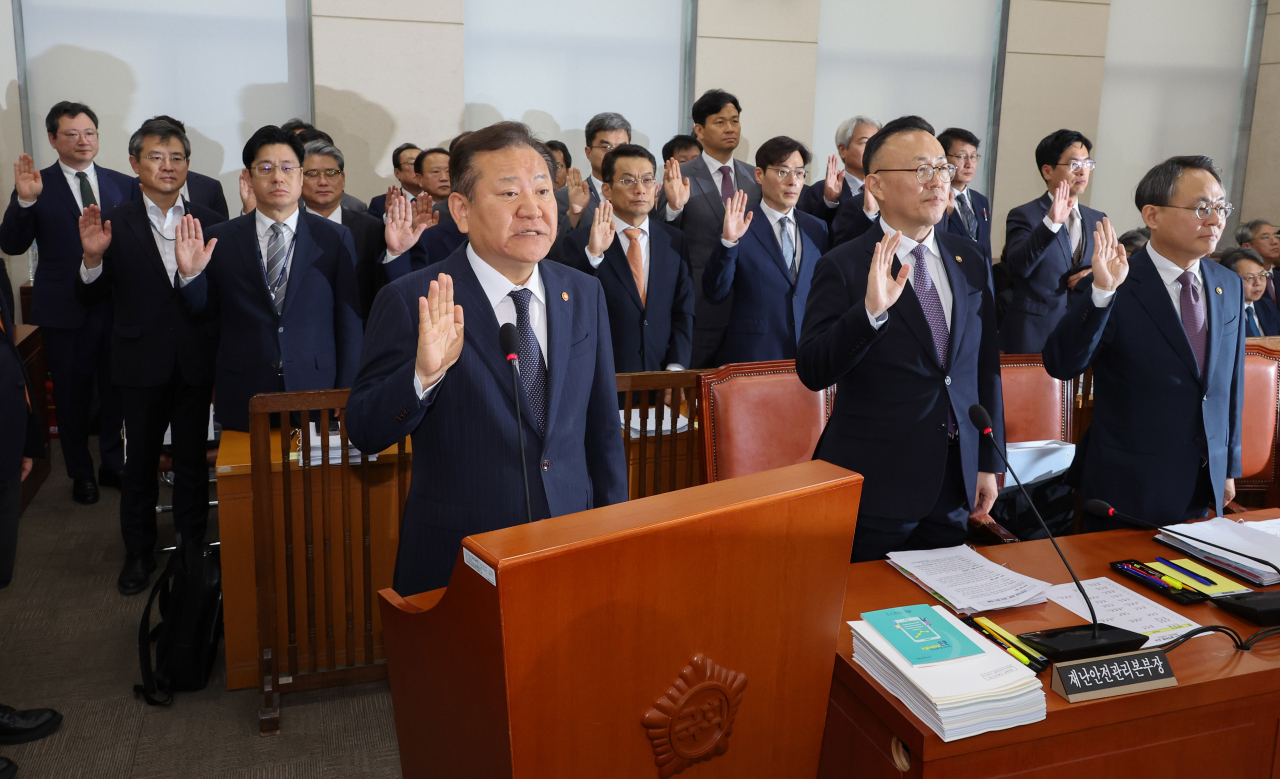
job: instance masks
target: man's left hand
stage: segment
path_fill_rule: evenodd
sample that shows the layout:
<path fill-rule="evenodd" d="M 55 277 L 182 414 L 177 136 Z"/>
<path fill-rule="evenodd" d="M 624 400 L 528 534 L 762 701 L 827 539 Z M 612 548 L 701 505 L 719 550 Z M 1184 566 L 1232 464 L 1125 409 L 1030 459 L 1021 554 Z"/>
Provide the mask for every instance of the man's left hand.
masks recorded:
<path fill-rule="evenodd" d="M 29 457 L 23 457 L 22 460 L 21 477 L 20 481 L 25 481 L 33 469 L 33 459 Z"/>
<path fill-rule="evenodd" d="M 1225 504 L 1234 500 L 1236 493 L 1235 483 L 1234 478 L 1226 478 L 1225 480 L 1223 501 L 1224 507 L 1224 514 L 1226 510 Z"/>
<path fill-rule="evenodd" d="M 969 517 L 973 519 L 979 519 L 987 515 L 991 509 L 998 494 L 997 480 L 995 473 L 979 472 L 975 492 L 975 506 Z"/>
<path fill-rule="evenodd" d="M 838 203 L 843 190 L 845 175 L 844 167 L 837 155 L 831 155 L 829 159 L 824 184 L 824 197 L 827 202 Z"/>

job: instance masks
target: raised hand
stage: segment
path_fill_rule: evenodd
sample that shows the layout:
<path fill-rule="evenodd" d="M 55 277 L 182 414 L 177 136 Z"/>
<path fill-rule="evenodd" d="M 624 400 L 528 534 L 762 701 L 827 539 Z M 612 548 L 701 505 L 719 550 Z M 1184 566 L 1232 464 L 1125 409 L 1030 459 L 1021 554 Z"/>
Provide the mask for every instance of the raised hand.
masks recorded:
<path fill-rule="evenodd" d="M 416 375 L 424 389 L 434 385 L 459 358 L 464 344 L 464 322 L 462 306 L 454 304 L 454 291 L 451 276 L 442 273 L 430 285 L 428 298 L 419 297 L 419 317 L 418 340 L 415 364 Z"/>
<path fill-rule="evenodd" d="M 438 223 L 440 217 L 439 212 L 434 211 L 434 203 L 429 196 L 424 193 L 412 203 L 412 222 L 414 229 L 421 225 L 427 228 L 434 226 Z"/>
<path fill-rule="evenodd" d="M 864 213 L 874 218 L 879 212 L 879 208 L 875 198 L 865 184 L 862 191 L 864 195 Z"/>
<path fill-rule="evenodd" d="M 681 211 L 688 201 L 690 194 L 690 183 L 688 178 L 682 178 L 680 164 L 674 157 L 665 161 L 663 187 L 668 206 L 674 211 Z"/>
<path fill-rule="evenodd" d="M 1070 188 L 1066 181 L 1061 181 L 1055 191 L 1053 199 L 1049 212 L 1050 221 L 1056 224 L 1061 224 L 1065 223 L 1074 204 L 1070 196 Z"/>
<path fill-rule="evenodd" d="M 242 202 L 242 214 L 246 214 L 256 209 L 256 196 L 251 186 L 250 178 L 250 174 L 248 170 L 242 170 L 238 181 L 240 198 Z"/>
<path fill-rule="evenodd" d="M 1129 269 L 1127 255 L 1123 247 L 1118 241 L 1114 228 L 1106 216 L 1102 222 L 1098 222 L 1094 231 L 1094 249 L 1092 257 L 1093 286 L 1103 291 L 1113 291 L 1126 280 Z"/>
<path fill-rule="evenodd" d="M 605 200 L 594 212 L 589 240 L 587 247 L 587 253 L 593 257 L 602 257 L 604 252 L 613 242 L 615 235 L 616 227 L 613 221 L 613 208 L 611 202 Z"/>
<path fill-rule="evenodd" d="M 417 242 L 429 225 L 416 223 L 413 212 L 413 205 L 396 190 L 394 197 L 389 190 L 386 205 L 386 223 L 384 229 L 384 235 L 388 254 L 400 255 L 409 251 Z"/>
<path fill-rule="evenodd" d="M 179 274 L 188 278 L 198 275 L 204 271 L 210 260 L 218 239 L 214 238 L 205 245 L 200 221 L 188 214 L 184 216 L 176 228 L 175 253 Z"/>
<path fill-rule="evenodd" d="M 79 217 L 78 224 L 83 253 L 83 260 L 85 267 L 90 269 L 98 267 L 101 263 L 103 255 L 110 244 L 112 235 L 110 222 L 103 222 L 101 218 L 101 209 L 96 205 L 90 205 L 84 210 L 83 214 Z"/>
<path fill-rule="evenodd" d="M 44 189 L 41 174 L 35 167 L 33 159 L 28 154 L 21 154 L 14 167 L 15 175 L 15 184 L 19 200 L 26 202 L 35 202 Z"/>
<path fill-rule="evenodd" d="M 948 188 L 948 199 L 946 213 L 949 216 L 955 212 L 956 204 L 956 197 L 954 189 Z"/>
<path fill-rule="evenodd" d="M 723 226 L 722 239 L 735 244 L 744 235 L 752 221 L 755 212 L 747 213 L 747 194 L 745 190 L 738 190 L 726 204 L 726 208 Z"/>
<path fill-rule="evenodd" d="M 905 287 L 910 270 L 910 266 L 902 265 L 896 277 L 892 274 L 892 264 L 901 239 L 901 232 L 896 232 L 891 236 L 886 236 L 876 244 L 869 274 L 865 302 L 866 308 L 871 317 L 877 319 L 890 307 L 896 303 Z"/>
<path fill-rule="evenodd" d="M 836 203 L 843 191 L 845 172 L 843 165 L 838 156 L 833 154 L 829 158 L 824 185 L 824 197 L 826 201 Z"/>
<path fill-rule="evenodd" d="M 580 221 L 581 215 L 590 202 L 591 196 L 589 184 L 584 180 L 580 171 L 575 168 L 570 168 L 567 173 L 567 179 L 566 190 L 569 203 L 568 216 L 571 226 L 576 228 Z"/>

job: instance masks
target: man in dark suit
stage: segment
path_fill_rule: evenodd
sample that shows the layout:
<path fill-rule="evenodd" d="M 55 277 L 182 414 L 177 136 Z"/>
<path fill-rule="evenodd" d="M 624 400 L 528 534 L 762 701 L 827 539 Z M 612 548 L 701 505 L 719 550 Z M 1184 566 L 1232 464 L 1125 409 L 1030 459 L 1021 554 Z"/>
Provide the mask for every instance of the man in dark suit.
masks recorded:
<path fill-rule="evenodd" d="M 978 402 L 992 415 L 995 440 L 1003 444 L 1003 415 L 995 311 L 982 248 L 968 239 L 935 229 L 945 212 L 953 170 L 927 121 L 911 115 L 891 121 L 868 143 L 864 156 L 867 189 L 880 205 L 880 216 L 871 231 L 829 253 L 817 264 L 796 359 L 798 375 L 814 391 L 838 384 L 833 412 L 814 455 L 866 476 L 852 554 L 854 562 L 883 558 L 889 551 L 956 546 L 965 540 L 968 518 L 985 516 L 997 494 L 996 473 L 1002 469 L 990 436 L 982 436 L 969 420 L 968 409 Z"/>
<path fill-rule="evenodd" d="M 1266 295 L 1267 283 L 1272 278 L 1272 272 L 1266 269 L 1265 262 L 1258 252 L 1246 247 L 1236 247 L 1223 253 L 1219 261 L 1222 266 L 1237 273 L 1243 282 L 1244 298 L 1244 325 L 1247 337 L 1280 336 L 1280 311 Z"/>
<path fill-rule="evenodd" d="M 417 175 L 414 171 L 414 163 L 421 150 L 413 143 L 403 143 L 392 152 L 393 173 L 398 182 L 400 193 L 411 202 L 415 201 L 422 189 Z M 380 194 L 369 201 L 367 213 L 375 218 L 385 219 L 387 194 Z M 391 187 L 389 192 L 398 187 Z"/>
<path fill-rule="evenodd" d="M 571 231 L 592 223 L 595 210 L 603 200 L 601 189 L 603 185 L 601 165 L 606 154 L 617 147 L 631 142 L 631 125 L 620 113 L 606 112 L 594 115 L 585 128 L 586 147 L 584 151 L 591 170 L 590 176 L 585 180 L 577 169 L 568 169 L 566 186 L 555 191 L 558 210 L 558 242 L 563 240 Z"/>
<path fill-rule="evenodd" d="M 1075 291 L 1078 283 L 1089 273 L 1089 259 L 1092 255 L 1092 225 L 1102 220 L 1106 215 L 1077 202 L 1088 185 L 1095 163 L 1091 156 L 1092 142 L 1079 132 L 1062 129 L 1044 138 L 1036 148 L 1036 161 L 1048 191 L 1042 197 L 1011 210 L 1007 217 L 1005 263 L 1014 280 L 1013 296 L 1001 329 L 1001 349 L 1010 354 L 1039 354 L 1046 340 L 1073 300 L 1084 295 Z"/>
<path fill-rule="evenodd" d="M 684 370 L 690 364 L 694 308 L 692 283 L 679 230 L 649 217 L 657 193 L 656 160 L 642 145 L 623 144 L 605 155 L 601 167 L 603 203 L 594 213 L 592 224 L 584 224 L 568 236 L 563 262 L 598 277 L 606 299 L 616 373 Z"/>
<path fill-rule="evenodd" d="M 823 219 L 830 230 L 839 207 L 847 203 L 862 192 L 865 172 L 862 166 L 862 159 L 866 143 L 881 127 L 880 123 L 868 117 L 859 115 L 846 120 L 836 129 L 835 140 L 838 152 L 829 160 L 827 177 L 806 187 L 798 204 L 800 210 Z M 833 181 L 832 169 L 841 171 L 844 175 Z"/>
<path fill-rule="evenodd" d="M 216 213 L 225 221 L 229 218 L 229 210 L 221 183 L 215 178 L 188 170 L 186 182 L 181 193 L 183 200 L 208 208 Z M 158 115 L 151 119 L 165 121 L 173 125 L 185 134 L 185 123 L 166 115 Z M 134 191 L 134 200 L 141 199 L 142 191 L 140 187 Z M 140 179 L 136 176 L 135 181 Z"/>
<path fill-rule="evenodd" d="M 304 147 L 302 197 L 307 212 L 344 226 L 351 232 L 356 255 L 361 318 L 366 320 L 374 298 L 382 285 L 382 274 L 378 266 L 386 249 L 384 223 L 369 214 L 353 211 L 341 205 L 342 195 L 345 189 L 345 158 L 337 147 L 322 141 L 313 141 Z"/>
<path fill-rule="evenodd" d="M 4 297 L 0 295 L 0 589 L 4 589 L 11 581 L 16 555 L 18 521 L 21 510 L 21 485 L 32 470 L 34 459 L 46 457 L 44 433 L 31 400 L 35 393 L 15 342 L 15 330 L 13 313 Z"/>
<path fill-rule="evenodd" d="M 746 211 L 746 194 L 738 191 L 727 205 L 721 243 L 703 275 L 704 294 L 709 301 L 721 301 L 732 293 L 732 308 L 725 337 L 719 353 L 719 361 L 726 364 L 794 358 L 815 265 L 827 248 L 827 227 L 822 220 L 797 209 L 810 152 L 803 144 L 784 135 L 768 140 L 757 149 L 755 177 L 763 196 L 753 211 Z"/>
<path fill-rule="evenodd" d="M 677 134 L 664 144 L 661 151 L 664 167 L 666 160 L 674 159 L 680 164 L 691 161 L 699 157 L 704 150 L 700 142 L 694 136 L 683 134 Z"/>
<path fill-rule="evenodd" d="M 99 145 L 96 114 L 82 103 L 58 102 L 45 118 L 49 142 L 58 155 L 58 161 L 42 171 L 36 171 L 32 159 L 24 153 L 15 167 L 16 186 L 0 227 L 0 251 L 13 255 L 25 253 L 34 241 L 38 241 L 40 257 L 36 272 L 31 323 L 40 326 L 50 374 L 53 381 L 60 442 L 75 501 L 88 505 L 100 499 L 88 442 L 91 431 L 91 401 L 96 386 L 100 404 L 98 483 L 119 487 L 124 455 L 120 432 L 122 417 L 119 395 L 111 383 L 110 352 L 113 304 L 108 298 L 87 309 L 75 298 L 74 283 L 82 254 L 77 223 L 84 208 L 94 204 L 107 211 L 132 199 L 136 185 L 132 177 L 94 164 Z"/>
<path fill-rule="evenodd" d="M 248 400 L 257 393 L 341 388 L 351 386 L 358 363 L 362 332 L 354 245 L 348 228 L 299 209 L 304 149 L 297 137 L 274 126 L 264 126 L 251 135 L 242 155 L 256 198 L 256 211 L 214 227 L 206 232 L 190 215 L 184 216 L 175 245 L 183 299 L 192 315 L 214 318 L 220 329 L 215 388 L 217 417 L 226 429 L 248 431 Z"/>
<path fill-rule="evenodd" d="M 732 156 L 741 138 L 740 105 L 736 97 L 720 89 L 711 89 L 704 93 L 691 107 L 695 136 L 705 149 L 700 156 L 682 165 L 667 159 L 656 216 L 682 231 L 691 268 L 695 294 L 695 323 L 692 360 L 694 369 L 721 365 L 717 355 L 723 341 L 732 307 L 732 296 L 718 303 L 705 299 L 702 279 L 705 269 L 720 245 L 726 202 L 738 191 L 746 192 L 748 209 L 754 209 L 761 195 L 753 166 Z"/>
<path fill-rule="evenodd" d="M 217 332 L 210 322 L 196 322 L 181 303 L 174 245 L 179 222 L 187 214 L 209 226 L 225 221 L 218 213 L 180 197 L 186 177 L 190 146 L 184 131 L 164 120 L 151 118 L 129 139 L 130 163 L 139 178 L 141 196 L 103 214 L 95 205 L 87 208 L 78 225 L 84 255 L 75 282 L 76 294 L 87 307 L 110 295 L 117 302 L 112 353 L 112 379 L 122 396 L 126 435 L 126 464 L 121 492 L 120 519 L 126 557 L 117 585 L 123 595 L 144 592 L 156 567 L 153 551 L 156 543 L 157 467 L 167 427 L 172 429 L 175 526 L 183 539 L 198 541 L 204 537 L 208 514 L 207 430 L 212 391 Z"/>
<path fill-rule="evenodd" d="M 419 153 L 414 162 L 414 171 L 422 190 L 423 206 L 429 205 L 433 209 L 447 209 L 447 202 L 450 191 L 450 182 L 448 172 L 448 150 L 434 146 Z"/>
<path fill-rule="evenodd" d="M 567 146 L 561 141 L 552 139 L 546 142 L 546 146 L 552 158 L 554 169 L 554 186 L 557 191 L 567 185 L 567 173 L 572 164 L 572 156 Z"/>
<path fill-rule="evenodd" d="M 1092 365 L 1095 390 L 1092 424 L 1077 449 L 1073 470 L 1078 473 L 1080 500 L 1103 499 L 1119 511 L 1163 525 L 1222 513 L 1224 504 L 1235 496 L 1235 478 L 1241 477 L 1241 429 L 1246 328 L 1242 316 L 1244 292 L 1239 275 L 1206 258 L 1214 251 L 1231 210 L 1211 158 L 1202 156 L 1173 157 L 1152 168 L 1137 186 L 1134 200 L 1152 234 L 1149 243 L 1127 260 L 1107 219 L 1093 225 L 1095 236 L 1091 280 L 1049 337 L 1043 349 L 1045 369 L 1060 380 L 1075 376 Z M 1086 518 L 1086 530 L 1104 530 L 1123 526 L 1113 520 Z"/>
<path fill-rule="evenodd" d="M 1280 260 L 1280 235 L 1272 224 L 1264 219 L 1255 219 L 1237 226 L 1235 236 L 1237 243 L 1240 247 L 1254 249 L 1262 259 L 1268 271 L 1273 271 Z M 1274 304 L 1279 304 L 1273 277 L 1268 277 L 1264 296 Z"/>
<path fill-rule="evenodd" d="M 983 246 L 989 257 L 991 253 L 991 231 L 990 204 L 986 196 L 972 188 L 971 184 L 976 174 L 977 161 L 982 157 L 977 151 L 981 141 L 972 132 L 959 128 L 948 128 L 938 135 L 939 142 L 945 150 L 948 161 L 957 168 L 952 184 L 946 216 L 939 226 L 943 230 L 967 237 Z"/>
<path fill-rule="evenodd" d="M 459 143 L 451 157 L 451 211 L 470 243 L 436 266 L 438 280 L 417 272 L 386 286 L 374 305 L 359 374 L 347 407 L 351 441 L 363 451 L 378 451 L 409 434 L 414 437 L 414 470 L 400 534 L 394 586 L 403 596 L 447 585 L 464 536 L 517 524 L 526 516 L 522 472 L 528 479 L 532 518 L 537 520 L 626 501 L 627 485 L 605 295 L 598 281 L 556 262 L 544 262 L 557 230 L 549 155 L 524 125 L 507 121 L 476 131 Z M 498 337 L 502 322 L 518 328 L 522 389 L 517 393 Z M 517 402 L 528 454 L 521 462 L 516 415 Z M 463 307 L 469 321 L 463 334 Z"/>

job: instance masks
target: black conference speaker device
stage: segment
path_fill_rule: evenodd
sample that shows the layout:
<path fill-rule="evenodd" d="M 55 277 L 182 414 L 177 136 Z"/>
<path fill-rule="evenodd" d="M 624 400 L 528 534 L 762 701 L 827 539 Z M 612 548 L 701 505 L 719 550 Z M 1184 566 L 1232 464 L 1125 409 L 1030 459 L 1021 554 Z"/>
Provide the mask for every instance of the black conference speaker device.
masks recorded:
<path fill-rule="evenodd" d="M 516 326 L 510 322 L 501 326 L 499 336 L 501 349 L 512 368 L 514 400 L 516 420 L 519 439 L 520 471 L 522 475 L 527 522 L 533 523 L 526 459 L 525 439 L 521 416 L 521 399 L 519 359 L 519 338 Z"/>
<path fill-rule="evenodd" d="M 1125 629 L 1099 623 L 1091 600 L 1040 514 L 994 438 L 990 416 L 980 404 L 975 404 L 969 408 L 969 417 L 982 436 L 990 436 L 994 447 L 1021 491 L 1058 554 L 1089 609 L 1091 624 L 1066 627 L 1020 634 L 1018 638 L 1054 662 L 1064 662 L 1135 651 L 1142 648 L 1149 638 L 1145 635 Z"/>
<path fill-rule="evenodd" d="M 1280 591 L 1267 591 L 1215 596 L 1210 597 L 1215 606 L 1260 626 L 1280 626 Z M 1280 576 L 1280 567 L 1266 560 L 1195 538 L 1148 521 L 1120 512 L 1105 502 L 1097 499 L 1092 499 L 1085 502 L 1085 510 L 1098 517 L 1115 519 L 1128 523 L 1149 527 L 1170 535 L 1186 539 L 1200 545 L 1209 546 L 1256 562 L 1275 571 Z M 1214 564 L 1210 561 L 1205 561 L 1209 566 Z"/>

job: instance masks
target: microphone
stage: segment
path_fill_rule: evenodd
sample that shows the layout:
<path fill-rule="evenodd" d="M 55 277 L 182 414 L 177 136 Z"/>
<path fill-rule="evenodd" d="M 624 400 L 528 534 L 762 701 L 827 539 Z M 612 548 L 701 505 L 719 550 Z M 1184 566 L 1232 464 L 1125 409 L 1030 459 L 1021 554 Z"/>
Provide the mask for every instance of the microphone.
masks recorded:
<path fill-rule="evenodd" d="M 1015 481 L 1070 575 L 1088 608 L 1091 619 L 1091 625 L 1081 625 L 1020 634 L 1019 638 L 1051 660 L 1058 662 L 1082 659 L 1138 650 L 1147 642 L 1147 636 L 1136 632 L 1099 623 L 1091 600 L 1050 530 L 1005 456 L 994 436 L 991 417 L 981 404 L 973 404 L 969 410 L 969 418 L 982 436 L 989 436 L 996 452 Z"/>
<path fill-rule="evenodd" d="M 525 438 L 521 416 L 520 398 L 521 400 L 519 358 L 519 338 L 515 324 L 507 323 L 501 326 L 499 334 L 500 347 L 512 369 L 514 400 L 520 452 L 520 472 L 522 476 L 527 522 L 533 523 L 528 475 L 527 471 Z"/>

